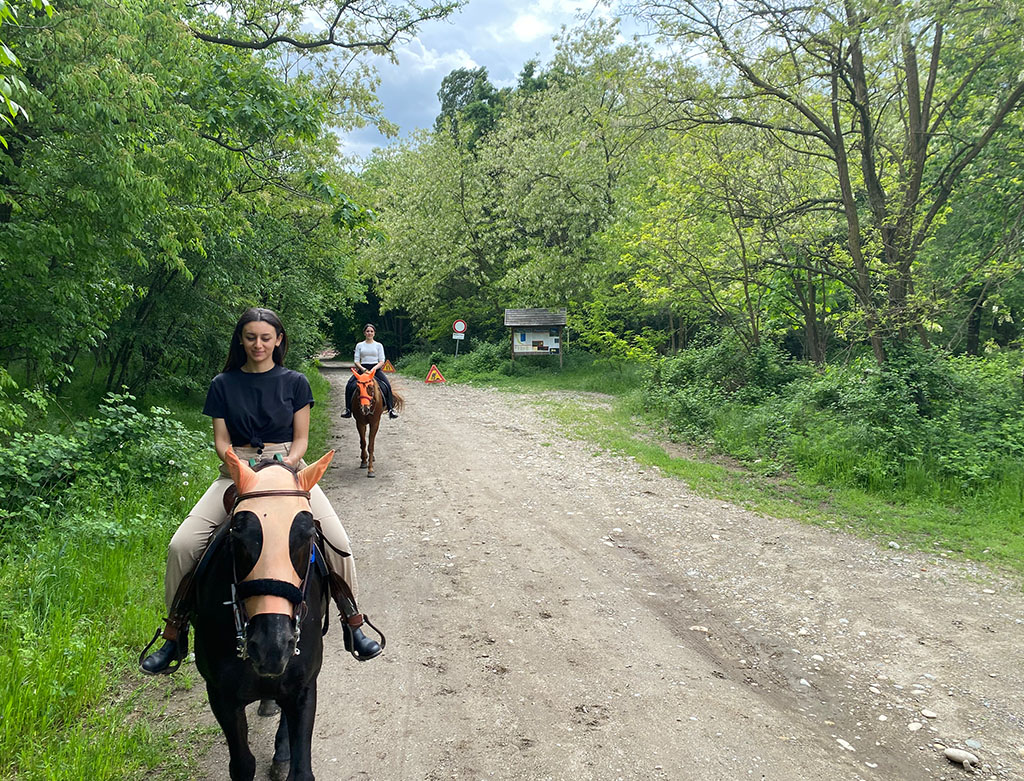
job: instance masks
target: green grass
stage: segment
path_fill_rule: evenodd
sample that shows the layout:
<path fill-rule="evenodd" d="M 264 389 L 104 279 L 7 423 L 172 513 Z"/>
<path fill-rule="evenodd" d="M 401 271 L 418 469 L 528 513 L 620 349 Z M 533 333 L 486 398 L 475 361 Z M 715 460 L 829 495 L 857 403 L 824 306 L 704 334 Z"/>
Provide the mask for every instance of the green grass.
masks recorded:
<path fill-rule="evenodd" d="M 642 370 L 638 365 L 605 359 L 594 359 L 587 355 L 571 354 L 564 356 L 564 365 L 559 367 L 558 358 L 553 356 L 521 357 L 513 361 L 490 353 L 485 360 L 477 359 L 473 352 L 458 357 L 416 354 L 403 358 L 398 367 L 402 374 L 425 379 L 432 363 L 436 363 L 447 381 L 484 385 L 514 392 L 526 393 L 534 391 L 557 390 L 622 394 L 636 388 L 640 381 Z"/>
<path fill-rule="evenodd" d="M 179 777 L 187 777 L 179 752 L 171 748 L 169 736 L 151 727 L 144 715 L 137 717 L 153 684 L 137 674 L 137 656 L 162 616 L 162 576 L 166 540 L 181 514 L 205 487 L 189 480 L 190 486 L 129 484 L 116 494 L 79 492 L 61 511 L 79 518 L 102 517 L 104 523 L 121 530 L 115 539 L 63 530 L 57 518 L 29 551 L 12 545 L 5 550 L 0 571 L 0 591 L 3 595 L 0 649 L 0 773 L 26 779 L 120 779 L 147 776 L 155 767 L 177 768 Z"/>
<path fill-rule="evenodd" d="M 309 380 L 316 401 L 311 411 L 310 434 L 306 460 L 315 460 L 319 458 L 330 449 L 328 445 L 331 421 L 330 392 L 330 382 L 325 378 L 315 368 L 311 367 L 305 372 Z"/>

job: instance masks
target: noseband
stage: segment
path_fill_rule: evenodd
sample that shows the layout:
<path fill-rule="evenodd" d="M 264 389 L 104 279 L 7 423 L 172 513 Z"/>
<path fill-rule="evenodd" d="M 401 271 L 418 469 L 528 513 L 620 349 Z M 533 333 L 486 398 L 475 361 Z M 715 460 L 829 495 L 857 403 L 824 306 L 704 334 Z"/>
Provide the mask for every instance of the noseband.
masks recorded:
<path fill-rule="evenodd" d="M 294 655 L 300 655 L 299 642 L 301 631 L 301 623 L 308 611 L 306 600 L 311 565 L 315 557 L 315 546 L 311 544 L 311 554 L 307 561 L 306 571 L 297 587 L 288 582 L 269 578 L 246 581 L 239 581 L 233 552 L 232 557 L 233 580 L 231 586 L 231 599 L 223 603 L 232 607 L 236 632 L 236 648 L 238 659 L 248 659 L 247 634 L 250 618 L 245 609 L 244 600 L 256 596 L 276 596 L 286 599 L 294 605 L 292 620 L 296 644 Z M 245 499 L 266 497 L 297 496 L 310 500 L 310 492 L 299 489 L 275 489 L 242 493 L 235 496 L 230 514 L 233 518 L 238 504 Z M 276 464 L 289 470 L 294 474 L 296 470 L 280 461 L 264 461 L 253 467 L 254 471 Z"/>

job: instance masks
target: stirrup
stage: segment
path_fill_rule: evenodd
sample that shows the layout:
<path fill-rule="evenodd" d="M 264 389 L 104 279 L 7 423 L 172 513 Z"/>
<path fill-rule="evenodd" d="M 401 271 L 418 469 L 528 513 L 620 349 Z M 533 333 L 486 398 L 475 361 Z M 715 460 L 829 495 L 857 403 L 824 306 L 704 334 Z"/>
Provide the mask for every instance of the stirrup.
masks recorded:
<path fill-rule="evenodd" d="M 357 661 L 368 661 L 377 657 L 383 652 L 386 646 L 386 638 L 382 631 L 370 622 L 368 618 L 364 615 L 355 614 L 361 619 L 360 624 L 353 626 L 349 621 L 349 617 L 342 615 L 341 619 L 343 630 L 343 634 L 345 650 L 349 652 Z M 359 630 L 362 635 L 361 629 L 364 624 L 370 626 L 378 635 L 380 640 L 378 644 L 379 650 L 371 656 L 362 656 L 358 654 L 355 648 L 353 632 Z M 364 633 L 363 637 L 371 642 L 376 642 L 369 638 Z"/>
<path fill-rule="evenodd" d="M 179 644 L 179 653 L 178 658 L 174 660 L 164 669 L 154 672 L 147 671 L 143 666 L 143 663 L 148 656 L 148 652 L 162 636 L 164 629 L 158 628 L 150 642 L 142 649 L 138 659 L 139 666 L 143 673 L 147 675 L 167 675 L 171 674 L 177 670 L 187 656 L 187 644 L 185 630 L 182 631 L 178 640 L 174 641 Z"/>

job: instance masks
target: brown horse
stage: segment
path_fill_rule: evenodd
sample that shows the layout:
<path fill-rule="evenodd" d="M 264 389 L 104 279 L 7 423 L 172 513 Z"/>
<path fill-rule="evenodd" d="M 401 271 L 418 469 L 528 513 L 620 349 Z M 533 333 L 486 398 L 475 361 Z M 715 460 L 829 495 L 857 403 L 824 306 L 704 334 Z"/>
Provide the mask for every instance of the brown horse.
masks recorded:
<path fill-rule="evenodd" d="M 373 470 L 374 458 L 374 442 L 384 407 L 382 392 L 375 378 L 376 368 L 361 374 L 353 367 L 352 371 L 356 378 L 358 399 L 353 398 L 352 412 L 360 437 L 361 462 L 360 467 L 367 469 L 367 477 L 376 477 Z M 395 408 L 400 412 L 405 404 L 402 397 L 392 388 L 392 395 Z M 367 427 L 369 427 L 369 432 L 367 437 Z"/>

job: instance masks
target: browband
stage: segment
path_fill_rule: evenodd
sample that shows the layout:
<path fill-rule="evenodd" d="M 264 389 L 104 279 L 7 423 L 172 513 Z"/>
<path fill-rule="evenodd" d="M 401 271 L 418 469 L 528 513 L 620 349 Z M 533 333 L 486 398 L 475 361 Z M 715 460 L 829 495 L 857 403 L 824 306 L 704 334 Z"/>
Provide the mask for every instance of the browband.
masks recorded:
<path fill-rule="evenodd" d="M 235 505 L 246 499 L 274 496 L 297 496 L 310 500 L 310 492 L 297 489 L 280 489 L 278 490 L 273 490 L 253 491 L 237 495 L 234 501 Z"/>

